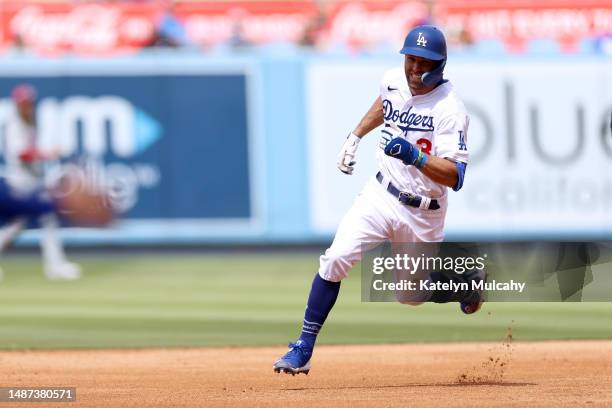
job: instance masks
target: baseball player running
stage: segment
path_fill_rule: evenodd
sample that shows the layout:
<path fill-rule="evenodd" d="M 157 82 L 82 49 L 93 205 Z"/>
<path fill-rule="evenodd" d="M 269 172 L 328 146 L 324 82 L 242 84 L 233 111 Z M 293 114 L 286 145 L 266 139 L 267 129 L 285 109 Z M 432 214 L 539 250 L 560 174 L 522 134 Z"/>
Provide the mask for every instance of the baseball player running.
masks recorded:
<path fill-rule="evenodd" d="M 367 184 L 339 225 L 332 245 L 320 258 L 320 266 L 311 287 L 299 340 L 289 344 L 290 350 L 273 364 L 274 371 L 292 374 L 308 373 L 317 336 L 337 298 L 341 282 L 354 264 L 361 260 L 361 244 L 375 242 L 441 242 L 444 236 L 443 230 L 447 204 L 447 187 L 457 191 L 461 189 L 468 161 L 467 134 L 469 119 L 464 106 L 449 81 L 442 77 L 447 58 L 445 36 L 436 26 L 424 25 L 416 27 L 408 33 L 400 53 L 404 55 L 404 67 L 385 72 L 380 87 L 380 95 L 347 138 L 338 156 L 338 168 L 349 176 L 354 170 L 356 150 L 362 137 L 383 124 L 380 147 L 376 154 L 379 171 Z M 439 303 L 460 302 L 461 310 L 467 314 L 476 312 L 482 303 L 480 292 L 470 290 L 461 292 L 435 291 L 428 300 Z M 447 282 L 454 279 L 467 281 L 484 279 L 484 272 L 476 270 L 457 277 L 431 273 L 431 279 Z"/>
<path fill-rule="evenodd" d="M 21 190 L 10 183 L 6 178 L 0 177 L 0 225 L 3 233 L 0 242 L 0 252 L 25 227 L 29 221 L 46 217 L 52 217 L 66 222 L 74 226 L 97 227 L 105 227 L 114 220 L 115 215 L 109 203 L 109 195 L 98 186 L 89 182 L 76 172 L 66 172 L 55 185 L 49 188 L 41 186 L 25 190 Z M 54 279 L 75 279 L 76 277 L 65 275 L 61 276 L 49 275 L 47 270 L 47 278 Z M 0 268 L 0 278 L 2 278 L 2 272 Z"/>
<path fill-rule="evenodd" d="M 3 214 L 7 223 L 0 228 L 0 255 L 28 225 L 33 220 L 37 220 L 41 226 L 41 247 L 43 258 L 45 276 L 49 279 L 57 279 L 72 280 L 80 277 L 80 270 L 79 266 L 67 260 L 59 234 L 59 224 L 56 212 L 49 209 L 46 202 L 39 199 L 40 192 L 44 190 L 44 178 L 43 163 L 54 159 L 54 155 L 39 150 L 36 143 L 36 131 L 35 110 L 36 90 L 28 84 L 20 84 L 13 89 L 12 96 L 15 108 L 7 124 L 4 134 L 5 173 L 0 179 L 0 196 L 5 202 L 0 204 L 0 210 L 7 210 Z M 15 207 L 17 202 L 21 202 L 24 208 Z"/>

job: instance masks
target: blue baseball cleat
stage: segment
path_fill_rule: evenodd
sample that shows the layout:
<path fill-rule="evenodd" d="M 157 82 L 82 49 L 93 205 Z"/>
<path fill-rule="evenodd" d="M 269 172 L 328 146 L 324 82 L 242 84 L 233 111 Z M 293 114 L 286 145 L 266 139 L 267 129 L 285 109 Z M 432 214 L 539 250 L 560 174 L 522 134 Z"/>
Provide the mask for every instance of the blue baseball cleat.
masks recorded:
<path fill-rule="evenodd" d="M 475 313 L 480 310 L 484 301 L 483 294 L 484 290 L 475 290 L 469 297 L 470 299 L 459 303 L 461 311 L 465 314 L 471 314 Z M 466 276 L 469 282 L 476 281 L 474 282 L 486 281 L 487 275 L 485 269 L 478 269 L 465 273 L 470 275 Z"/>
<path fill-rule="evenodd" d="M 307 375 L 310 369 L 310 361 L 313 351 L 311 347 L 307 345 L 304 341 L 299 340 L 294 343 L 289 343 L 290 350 L 281 358 L 275 362 L 273 366 L 274 372 L 278 373 L 282 372 L 293 375 L 303 373 Z"/>
<path fill-rule="evenodd" d="M 471 314 L 475 313 L 480 310 L 481 307 L 483 302 L 473 303 L 462 302 L 461 301 L 460 306 L 461 311 L 465 314 Z"/>

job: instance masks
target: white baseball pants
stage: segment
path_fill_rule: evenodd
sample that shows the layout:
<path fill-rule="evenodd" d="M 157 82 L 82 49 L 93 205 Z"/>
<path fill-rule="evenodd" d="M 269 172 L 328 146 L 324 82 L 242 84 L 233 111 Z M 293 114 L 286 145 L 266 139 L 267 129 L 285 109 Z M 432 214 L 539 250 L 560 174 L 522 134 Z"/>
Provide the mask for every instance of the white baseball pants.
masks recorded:
<path fill-rule="evenodd" d="M 443 229 L 446 210 L 446 203 L 441 203 L 441 208 L 437 210 L 424 210 L 404 205 L 382 187 L 382 186 L 373 176 L 355 200 L 351 208 L 341 221 L 332 244 L 320 258 L 319 274 L 323 279 L 334 282 L 338 282 L 348 276 L 349 270 L 362 259 L 362 245 L 370 243 L 381 243 L 385 241 L 399 242 L 441 242 L 444 237 Z"/>

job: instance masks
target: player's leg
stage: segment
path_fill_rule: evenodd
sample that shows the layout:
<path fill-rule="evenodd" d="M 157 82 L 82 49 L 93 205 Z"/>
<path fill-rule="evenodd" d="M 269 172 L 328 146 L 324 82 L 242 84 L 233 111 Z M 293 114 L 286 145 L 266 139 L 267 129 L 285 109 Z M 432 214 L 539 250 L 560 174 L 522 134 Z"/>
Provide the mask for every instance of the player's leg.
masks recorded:
<path fill-rule="evenodd" d="M 38 189 L 31 191 L 21 191 L 9 186 L 5 179 L 0 178 L 0 218 L 14 219 L 21 217 L 28 219 L 40 218 L 42 225 L 41 248 L 43 253 L 46 275 L 51 278 L 74 279 L 80 277 L 80 271 L 77 265 L 72 264 L 66 261 L 61 242 L 57 231 L 58 225 L 57 213 L 61 215 L 67 220 L 76 225 L 84 225 L 103 226 L 113 220 L 113 210 L 107 204 L 107 197 L 103 191 L 93 190 L 68 174 L 58 187 L 50 190 Z"/>
<path fill-rule="evenodd" d="M 48 213 L 53 212 L 55 208 L 49 197 L 38 190 L 32 192 L 16 191 L 8 184 L 4 178 L 0 178 L 0 219 L 6 220 L 10 220 L 2 229 L 0 233 L 0 253 L 6 249 L 14 240 L 17 236 L 27 225 L 29 219 Z"/>
<path fill-rule="evenodd" d="M 12 243 L 17 236 L 27 225 L 29 219 L 48 213 L 55 211 L 55 207 L 48 195 L 41 191 L 36 190 L 31 192 L 16 190 L 10 186 L 4 178 L 0 178 L 0 218 L 6 220 L 10 220 L 0 233 L 0 254 Z"/>
<path fill-rule="evenodd" d="M 371 185 L 369 183 L 341 222 L 331 246 L 320 258 L 320 268 L 314 278 L 309 295 L 305 312 L 300 338 L 294 343 L 290 343 L 290 351 L 280 359 L 276 361 L 273 367 L 276 372 L 284 372 L 292 374 L 303 373 L 308 373 L 310 366 L 310 361 L 317 337 L 321 329 L 336 301 L 340 288 L 340 281 L 346 277 L 354 264 L 361 260 L 362 254 L 362 244 L 369 242 L 380 242 L 389 238 L 390 230 L 390 224 Z"/>
<path fill-rule="evenodd" d="M 20 232 L 24 229 L 27 224 L 27 218 L 19 218 L 10 221 L 7 225 L 3 226 L 0 230 L 0 259 L 2 254 L 14 241 Z M 0 265 L 0 280 L 3 279 L 4 273 Z"/>
<path fill-rule="evenodd" d="M 398 279 L 412 279 L 417 282 L 424 279 L 434 283 L 440 282 L 446 284 L 453 283 L 456 290 L 425 290 L 399 294 L 398 299 L 402 303 L 416 305 L 426 301 L 440 303 L 459 302 L 461 311 L 467 314 L 473 313 L 480 309 L 482 302 L 482 290 L 473 289 L 473 282 L 478 283 L 486 278 L 485 270 L 479 269 L 470 270 L 460 274 L 456 273 L 444 273 L 440 271 L 423 269 L 407 277 L 400 273 Z M 410 224 L 406 223 L 394 229 L 393 246 L 396 252 L 401 252 L 413 256 L 433 257 L 446 256 L 439 253 L 439 244 L 443 239 L 442 228 L 444 220 L 431 215 L 427 217 L 412 217 Z M 467 289 L 458 289 L 465 287 L 467 283 Z"/>
<path fill-rule="evenodd" d="M 471 314 L 477 312 L 481 307 L 484 301 L 483 296 L 483 291 L 480 289 L 473 289 L 473 282 L 478 283 L 486 279 L 486 271 L 483 269 L 474 269 L 461 274 L 446 274 L 435 272 L 431 274 L 432 283 L 438 281 L 445 283 L 455 282 L 455 287 L 462 287 L 456 285 L 467 284 L 468 289 L 463 290 L 459 289 L 455 290 L 439 290 L 435 291 L 431 299 L 432 302 L 438 303 L 459 302 L 460 310 L 466 314 Z"/>
<path fill-rule="evenodd" d="M 20 232 L 26 227 L 27 223 L 27 219 L 24 217 L 19 217 L 21 218 L 14 219 L 0 229 L 0 256 L 4 250 L 12 244 Z"/>
<path fill-rule="evenodd" d="M 43 260 L 45 275 L 48 279 L 56 279 L 71 280 L 80 278 L 80 268 L 76 264 L 69 262 L 66 258 L 63 247 L 58 228 L 59 223 L 55 214 L 47 214 L 40 217 L 41 229 L 41 242 L 40 242 Z"/>
<path fill-rule="evenodd" d="M 28 218 L 29 219 L 38 217 L 38 216 L 56 211 L 56 206 L 52 201 L 50 196 L 45 190 L 23 191 L 16 190 L 7 183 L 5 179 L 0 178 L 0 217 L 6 219 Z"/>

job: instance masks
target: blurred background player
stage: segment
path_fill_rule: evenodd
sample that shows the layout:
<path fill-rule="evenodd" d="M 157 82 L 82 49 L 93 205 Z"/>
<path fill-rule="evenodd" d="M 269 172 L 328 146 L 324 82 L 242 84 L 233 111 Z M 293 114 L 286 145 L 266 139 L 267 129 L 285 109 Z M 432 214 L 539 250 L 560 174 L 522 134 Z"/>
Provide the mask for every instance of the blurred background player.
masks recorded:
<path fill-rule="evenodd" d="M 5 224 L 0 231 L 0 254 L 10 245 L 21 231 L 27 227 L 30 222 L 39 222 L 41 229 L 40 243 L 43 261 L 44 273 L 48 279 L 58 279 L 69 280 L 78 279 L 81 274 L 79 266 L 67 260 L 59 233 L 59 223 L 56 215 L 47 204 L 43 204 L 35 197 L 44 185 L 44 162 L 56 159 L 56 154 L 42 152 L 37 148 L 36 139 L 36 123 L 35 112 L 36 90 L 30 84 L 20 84 L 13 89 L 11 96 L 15 108 L 7 122 L 4 134 L 4 148 L 5 172 L 2 179 L 5 183 L 4 199 L 8 193 L 37 207 L 36 211 L 30 212 L 24 211 L 21 215 L 16 208 L 12 217 L 8 218 L 12 214 L 3 214 Z"/>
<path fill-rule="evenodd" d="M 0 178 L 0 220 L 12 220 L 5 229 L 6 237 L 12 236 L 14 238 L 27 224 L 28 220 L 54 217 L 56 221 L 60 218 L 64 221 L 76 226 L 83 226 L 100 227 L 108 225 L 114 218 L 114 213 L 111 208 L 107 194 L 75 173 L 66 173 L 53 187 L 47 188 L 43 186 L 27 191 L 15 189 L 8 183 L 6 178 Z"/>

